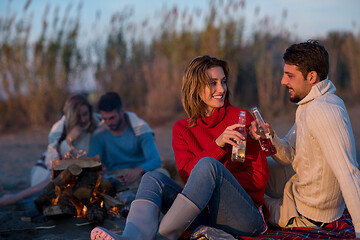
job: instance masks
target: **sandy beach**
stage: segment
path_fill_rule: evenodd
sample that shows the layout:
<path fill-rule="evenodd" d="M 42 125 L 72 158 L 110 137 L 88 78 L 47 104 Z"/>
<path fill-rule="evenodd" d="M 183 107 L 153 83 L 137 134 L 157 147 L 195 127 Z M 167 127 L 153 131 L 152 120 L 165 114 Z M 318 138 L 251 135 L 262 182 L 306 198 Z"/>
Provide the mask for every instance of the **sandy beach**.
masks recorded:
<path fill-rule="evenodd" d="M 0 239 L 45 239 L 49 240 L 62 239 L 90 239 L 90 232 L 94 226 L 90 225 L 86 219 L 66 217 L 55 219 L 46 218 L 39 214 L 34 207 L 32 200 L 24 200 L 14 205 L 5 207 L 0 207 Z M 27 187 L 28 185 L 31 168 L 46 148 L 47 144 L 47 136 L 49 128 L 45 127 L 26 131 L 25 132 L 8 134 L 4 135 L 0 134 L 0 196 L 6 193 L 16 192 Z M 156 141 L 162 160 L 174 161 L 174 155 L 171 146 L 171 130 L 174 122 L 170 122 L 161 126 L 154 127 Z M 360 107 L 348 108 L 355 139 L 358 159 L 360 155 Z M 274 119 L 271 122 L 278 135 L 282 137 L 291 126 L 294 120 L 293 113 L 286 117 Z M 124 227 L 125 218 L 118 216 L 111 216 L 105 220 L 104 226 L 114 232 L 121 233 Z"/>

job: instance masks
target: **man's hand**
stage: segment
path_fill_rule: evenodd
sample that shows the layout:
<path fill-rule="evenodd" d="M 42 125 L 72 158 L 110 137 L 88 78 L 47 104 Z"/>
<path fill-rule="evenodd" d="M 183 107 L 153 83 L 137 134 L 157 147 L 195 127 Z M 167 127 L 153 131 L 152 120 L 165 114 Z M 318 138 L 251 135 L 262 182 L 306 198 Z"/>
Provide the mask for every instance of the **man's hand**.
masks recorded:
<path fill-rule="evenodd" d="M 145 172 L 143 168 L 139 167 L 138 167 L 131 169 L 126 172 L 126 173 L 121 176 L 121 180 L 122 180 L 127 184 L 125 185 L 129 185 L 135 182 L 137 178 L 143 174 Z"/>
<path fill-rule="evenodd" d="M 262 126 L 259 125 L 257 121 L 256 122 L 255 120 L 251 122 L 251 125 L 249 129 L 249 134 L 253 139 L 258 140 L 261 138 L 266 138 L 265 134 L 269 132 L 270 132 L 272 138 L 273 136 L 274 138 L 274 132 L 270 124 L 266 123 Z"/>

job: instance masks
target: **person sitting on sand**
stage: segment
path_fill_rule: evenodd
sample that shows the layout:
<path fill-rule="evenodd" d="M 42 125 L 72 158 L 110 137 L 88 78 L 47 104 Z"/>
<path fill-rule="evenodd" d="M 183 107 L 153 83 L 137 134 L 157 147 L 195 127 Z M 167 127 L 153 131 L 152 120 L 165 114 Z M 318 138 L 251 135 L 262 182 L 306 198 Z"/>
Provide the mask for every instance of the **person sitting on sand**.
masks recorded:
<path fill-rule="evenodd" d="M 317 41 L 310 40 L 306 42 L 294 44 L 287 48 L 283 56 L 284 64 L 284 72 L 281 83 L 289 89 L 290 101 L 297 104 L 296 119 L 293 126 L 285 137 L 281 140 L 272 130 L 271 125 L 267 124 L 273 138 L 278 153 L 269 158 L 269 165 L 270 175 L 265 198 L 271 213 L 270 223 L 276 226 L 285 227 L 303 227 L 320 228 L 341 218 L 346 207 L 349 211 L 355 228 L 356 237 L 360 237 L 360 174 L 358 163 L 356 159 L 355 142 L 349 117 L 343 101 L 334 94 L 336 89 L 333 83 L 327 78 L 329 70 L 329 58 L 327 50 Z M 251 134 L 258 139 L 260 134 L 256 122 L 252 122 Z"/>
<path fill-rule="evenodd" d="M 135 113 L 126 111 L 122 104 L 120 96 L 115 92 L 107 92 L 99 98 L 98 109 L 101 115 L 103 122 L 94 133 L 91 140 L 89 156 L 99 156 L 104 168 L 104 173 L 105 177 L 113 177 L 123 183 L 129 188 L 129 191 L 134 197 L 138 188 L 142 175 L 146 172 L 157 170 L 169 175 L 166 169 L 161 168 L 162 163 L 160 157 L 154 138 L 154 133 L 150 126 L 143 120 L 138 117 Z"/>
<path fill-rule="evenodd" d="M 63 109 L 63 117 L 53 125 L 48 136 L 48 146 L 47 151 L 43 154 L 43 158 L 38 161 L 31 171 L 30 187 L 14 194 L 6 194 L 0 198 L 0 206 L 4 206 L 14 204 L 21 200 L 39 193 L 51 180 L 51 163 L 55 160 L 59 160 L 70 157 L 75 158 L 81 155 L 85 155 L 88 153 L 92 134 L 98 125 L 101 119 L 99 115 L 93 113 L 93 109 L 86 97 L 80 94 L 76 94 L 68 98 L 65 103 Z"/>
<path fill-rule="evenodd" d="M 238 124 L 240 110 L 246 112 L 246 129 L 250 126 L 253 118 L 249 112 L 243 109 L 232 106 L 229 101 L 229 94 L 228 84 L 229 70 L 227 62 L 208 56 L 201 56 L 194 59 L 186 69 L 183 77 L 182 96 L 182 102 L 188 118 L 177 121 L 173 128 L 173 138 L 172 143 L 179 173 L 185 184 L 184 189 L 170 178 L 159 172 L 147 172 L 142 179 L 136 197 L 131 206 L 130 210 L 122 236 L 117 235 L 102 227 L 93 228 L 90 239 L 154 239 L 157 233 L 169 239 L 178 239 L 194 220 L 192 228 L 201 225 L 215 227 L 235 236 L 257 236 L 267 229 L 266 222 L 270 215 L 264 201 L 264 193 L 268 178 L 268 169 L 266 157 L 260 147 L 259 142 L 247 136 L 245 159 L 244 163 L 231 160 L 232 147 L 237 145 L 234 140 L 241 141 L 246 137 L 236 130 L 243 125 Z M 161 211 L 164 215 L 159 225 L 159 215 Z"/>

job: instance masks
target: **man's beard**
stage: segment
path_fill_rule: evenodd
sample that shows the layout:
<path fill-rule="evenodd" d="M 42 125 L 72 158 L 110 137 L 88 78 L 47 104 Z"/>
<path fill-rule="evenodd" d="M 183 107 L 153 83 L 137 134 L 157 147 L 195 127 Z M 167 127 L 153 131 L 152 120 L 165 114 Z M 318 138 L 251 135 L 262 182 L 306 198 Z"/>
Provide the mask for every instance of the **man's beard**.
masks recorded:
<path fill-rule="evenodd" d="M 113 125 L 111 125 L 109 126 L 110 130 L 115 131 L 119 130 L 122 123 L 123 119 L 119 119 L 118 123 Z"/>
<path fill-rule="evenodd" d="M 291 95 L 289 98 L 291 102 L 296 103 L 297 103 L 303 99 L 304 98 L 301 98 L 297 96 L 293 97 L 292 99 Z"/>
<path fill-rule="evenodd" d="M 289 96 L 289 100 L 294 103 L 297 103 L 302 100 L 305 96 L 301 97 L 298 95 L 294 94 L 293 96 L 291 95 Z M 291 89 L 293 92 L 294 93 L 295 93 L 294 90 L 295 89 Z M 291 88 L 287 88 L 289 89 Z"/>

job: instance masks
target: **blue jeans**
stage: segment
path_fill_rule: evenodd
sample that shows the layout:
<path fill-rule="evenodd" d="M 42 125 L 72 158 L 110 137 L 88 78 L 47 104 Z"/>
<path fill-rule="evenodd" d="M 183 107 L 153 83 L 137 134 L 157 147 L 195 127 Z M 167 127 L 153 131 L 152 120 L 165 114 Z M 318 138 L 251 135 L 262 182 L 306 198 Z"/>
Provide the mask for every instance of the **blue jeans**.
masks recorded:
<path fill-rule="evenodd" d="M 137 194 L 136 199 L 145 199 L 153 202 L 158 206 L 162 213 L 166 213 L 171 206 L 178 193 L 181 193 L 193 202 L 202 212 L 192 225 L 206 225 L 220 229 L 233 235 L 248 236 L 256 236 L 261 232 L 263 225 L 262 216 L 250 197 L 226 167 L 221 163 L 215 159 L 208 157 L 204 157 L 197 163 L 192 171 L 186 184 L 183 188 L 170 178 L 159 172 L 148 172 L 142 178 Z"/>

